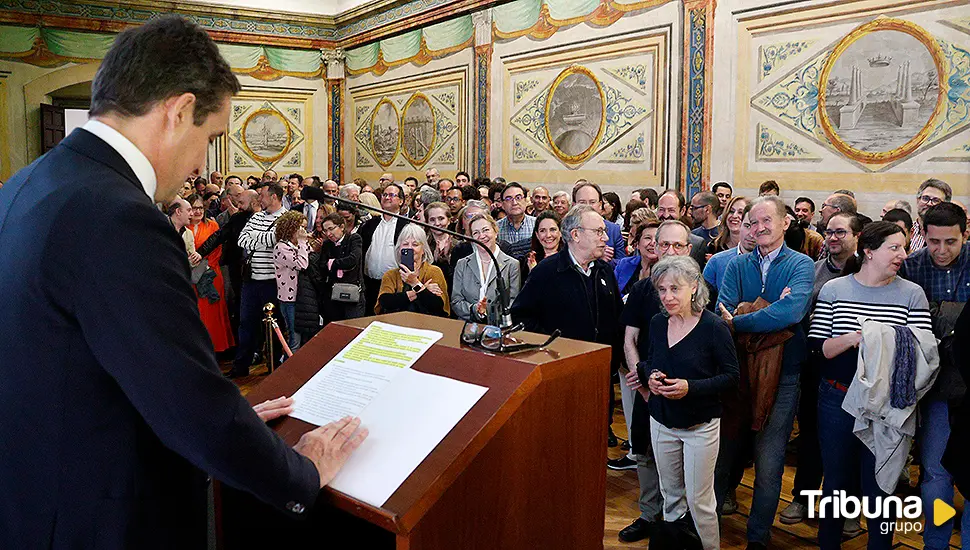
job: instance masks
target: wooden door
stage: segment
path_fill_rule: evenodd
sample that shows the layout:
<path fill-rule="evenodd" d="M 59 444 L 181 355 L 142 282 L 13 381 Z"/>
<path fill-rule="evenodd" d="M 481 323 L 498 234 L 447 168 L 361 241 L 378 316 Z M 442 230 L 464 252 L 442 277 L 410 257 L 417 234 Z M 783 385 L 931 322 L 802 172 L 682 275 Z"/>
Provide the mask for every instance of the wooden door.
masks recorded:
<path fill-rule="evenodd" d="M 41 104 L 41 134 L 42 138 L 41 149 L 41 154 L 44 154 L 56 146 L 65 136 L 65 108 L 46 104 Z"/>

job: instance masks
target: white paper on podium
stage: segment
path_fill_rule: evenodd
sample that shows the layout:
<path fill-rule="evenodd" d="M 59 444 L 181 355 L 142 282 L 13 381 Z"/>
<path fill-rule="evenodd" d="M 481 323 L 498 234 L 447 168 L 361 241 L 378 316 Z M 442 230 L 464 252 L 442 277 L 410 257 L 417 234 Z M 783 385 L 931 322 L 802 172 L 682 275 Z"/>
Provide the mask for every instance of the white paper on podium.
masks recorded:
<path fill-rule="evenodd" d="M 378 507 L 382 506 L 387 500 L 486 392 L 488 388 L 409 369 L 398 375 L 360 415 L 363 424 L 370 434 L 331 483 L 331 487 L 359 500 Z"/>
<path fill-rule="evenodd" d="M 411 367 L 443 335 L 438 332 L 405 327 L 374 321 L 368 326 L 294 394 L 294 411 L 291 416 L 319 426 L 339 420 L 346 416 L 358 416 L 383 390 L 393 379 Z"/>

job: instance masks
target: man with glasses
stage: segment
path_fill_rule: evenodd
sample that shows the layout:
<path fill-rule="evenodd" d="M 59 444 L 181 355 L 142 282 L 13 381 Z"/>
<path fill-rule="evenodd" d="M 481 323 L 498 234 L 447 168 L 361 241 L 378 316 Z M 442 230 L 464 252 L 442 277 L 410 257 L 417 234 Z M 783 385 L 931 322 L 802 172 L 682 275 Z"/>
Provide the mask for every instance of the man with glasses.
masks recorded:
<path fill-rule="evenodd" d="M 950 202 L 952 199 L 952 190 L 949 184 L 940 180 L 931 178 L 923 182 L 918 189 L 917 198 L 917 219 L 914 221 L 912 235 L 910 243 L 910 251 L 915 252 L 925 247 L 926 243 L 923 228 L 923 218 L 929 208 L 937 205 L 943 202 Z"/>
<path fill-rule="evenodd" d="M 385 214 L 380 216 L 376 215 L 361 225 L 357 233 L 361 235 L 364 254 L 365 314 L 372 314 L 376 305 L 382 277 L 388 270 L 398 267 L 395 257 L 394 248 L 398 235 L 408 222 Z M 384 186 L 380 194 L 382 209 L 394 213 L 400 213 L 404 198 L 403 186 L 391 183 Z"/>
<path fill-rule="evenodd" d="M 662 512 L 658 472 L 651 444 L 649 411 L 639 392 L 634 392 L 634 406 L 630 434 L 633 445 L 632 451 L 636 456 L 636 466 L 640 490 L 639 507 L 641 515 L 618 533 L 618 539 L 623 542 L 636 542 L 651 536 L 657 525 Z M 651 280 L 646 278 L 635 283 L 630 291 L 620 321 L 625 330 L 623 347 L 626 364 L 632 374 L 620 383 L 628 384 L 630 378 L 636 380 L 636 365 L 649 356 L 649 329 L 651 320 L 655 315 L 664 311 L 658 294 Z M 689 256 L 692 248 L 689 241 L 690 229 L 678 220 L 669 220 L 662 223 L 656 233 L 656 248 L 659 258 L 670 256 Z"/>
<path fill-rule="evenodd" d="M 814 264 L 808 256 L 789 249 L 785 244 L 785 233 L 791 222 L 787 215 L 784 202 L 776 196 L 760 196 L 746 208 L 758 246 L 753 252 L 735 258 L 728 264 L 718 298 L 718 308 L 724 318 L 732 323 L 736 333 L 773 333 L 787 329 L 793 335 L 785 342 L 780 368 L 780 378 L 771 410 L 760 430 L 754 436 L 755 477 L 753 498 L 747 528 L 748 549 L 767 548 L 771 527 L 778 504 L 785 458 L 785 448 L 791 434 L 798 398 L 800 372 L 808 351 L 806 336 L 800 323 L 808 312 L 814 277 Z M 729 489 L 730 476 L 723 473 L 733 468 L 734 453 L 727 453 L 718 460 L 721 476 L 715 475 L 718 506 L 723 503 Z M 750 313 L 737 315 L 737 306 L 743 302 L 754 303 L 759 297 L 770 303 L 767 307 Z M 735 436 L 743 441 L 751 426 Z M 733 436 L 722 437 L 722 451 L 724 442 Z"/>
<path fill-rule="evenodd" d="M 683 222 L 686 226 L 689 219 L 685 220 L 686 206 L 686 201 L 683 195 L 679 191 L 672 189 L 668 189 L 659 197 L 656 211 L 658 218 L 662 221 L 677 220 Z M 692 246 L 690 256 L 695 259 L 702 270 L 706 263 L 706 248 L 704 247 L 703 238 L 696 235 L 690 234 L 689 241 Z"/>
<path fill-rule="evenodd" d="M 834 214 L 841 213 L 854 215 L 857 214 L 857 204 L 855 199 L 849 195 L 838 193 L 834 193 L 828 196 L 819 209 L 820 220 L 817 226 L 820 233 L 824 232 L 828 222 Z"/>
<path fill-rule="evenodd" d="M 443 194 L 444 202 L 448 205 L 452 219 L 457 220 L 460 211 L 465 205 L 463 198 L 462 188 L 458 187 L 453 187 Z"/>
<path fill-rule="evenodd" d="M 501 192 L 502 208 L 507 216 L 498 221 L 499 238 L 509 243 L 512 250 L 511 256 L 521 261 L 528 253 L 531 245 L 531 239 L 535 224 L 535 217 L 526 214 L 526 192 L 523 186 L 516 182 L 507 183 Z"/>
<path fill-rule="evenodd" d="M 524 322 L 526 330 L 548 334 L 559 328 L 563 337 L 610 345 L 613 349 L 609 374 L 610 380 L 617 371 L 622 355 L 622 329 L 619 321 L 623 305 L 613 269 L 603 258 L 609 237 L 604 218 L 589 205 L 575 205 L 562 221 L 561 233 L 568 250 L 559 253 L 533 268 L 511 309 L 514 322 Z M 608 426 L 612 422 L 613 394 L 611 390 L 609 407 L 604 410 Z"/>
<path fill-rule="evenodd" d="M 694 195 L 691 200 L 690 209 L 690 214 L 695 224 L 695 228 L 691 233 L 702 238 L 704 247 L 720 233 L 719 220 L 717 216 L 717 212 L 720 202 L 714 193 L 708 191 L 704 191 Z"/>
<path fill-rule="evenodd" d="M 602 194 L 599 186 L 584 179 L 579 179 L 572 190 L 572 200 L 575 205 L 588 205 L 601 215 L 603 214 L 602 207 L 603 203 Z M 626 257 L 626 242 L 622 235 L 622 229 L 619 225 L 608 220 L 604 220 L 609 239 L 608 244 L 604 252 L 603 260 L 607 262 L 615 268 L 616 262 Z"/>

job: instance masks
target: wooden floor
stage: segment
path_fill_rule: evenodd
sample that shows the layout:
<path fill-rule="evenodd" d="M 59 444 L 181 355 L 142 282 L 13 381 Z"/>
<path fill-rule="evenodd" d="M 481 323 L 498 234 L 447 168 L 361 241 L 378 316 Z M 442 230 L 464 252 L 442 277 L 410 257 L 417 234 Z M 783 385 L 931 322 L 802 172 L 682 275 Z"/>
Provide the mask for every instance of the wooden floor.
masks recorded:
<path fill-rule="evenodd" d="M 635 543 L 623 543 L 618 540 L 618 532 L 639 516 L 638 506 L 639 488 L 635 470 L 616 471 L 607 469 L 606 514 L 604 537 L 604 550 L 648 548 L 648 540 Z M 753 483 L 753 468 L 749 468 L 745 473 L 742 483 L 737 492 L 738 504 L 738 513 L 723 518 L 721 529 L 721 549 L 746 549 L 745 527 L 751 503 Z M 814 522 L 805 522 L 794 525 L 784 525 L 778 522 L 777 515 L 772 530 L 772 548 L 783 549 L 808 549 L 817 548 L 816 540 L 817 526 Z M 778 507 L 778 513 L 790 503 L 794 472 L 793 457 L 789 455 L 783 478 L 781 502 Z M 249 376 L 235 380 L 244 395 L 266 376 L 265 365 L 254 365 Z M 918 533 L 896 535 L 894 548 L 923 549 L 922 539 Z M 613 429 L 618 437 L 626 439 L 627 431 L 622 412 L 618 407 L 614 415 Z M 865 549 L 868 538 L 864 533 L 844 542 L 843 549 L 848 550 Z M 617 447 L 608 450 L 609 458 L 621 457 L 625 453 Z M 951 539 L 951 548 L 960 549 L 960 535 L 955 533 Z M 917 468 L 912 467 L 912 485 L 916 485 Z M 231 364 L 225 363 L 222 368 L 227 371 Z M 958 508 L 963 503 L 958 501 Z"/>
<path fill-rule="evenodd" d="M 617 533 L 640 515 L 637 501 L 640 496 L 636 470 L 615 471 L 607 469 L 606 517 L 604 539 L 604 550 L 648 548 L 648 540 L 635 543 L 623 543 L 618 540 Z M 746 546 L 746 525 L 752 497 L 754 469 L 750 467 L 745 473 L 742 483 L 737 492 L 738 513 L 723 517 L 721 527 L 721 548 L 745 550 Z M 786 549 L 808 549 L 817 548 L 817 525 L 814 521 L 785 526 L 779 522 L 776 516 L 771 535 L 771 548 Z M 789 454 L 783 477 L 781 501 L 776 512 L 780 513 L 790 502 L 794 475 L 794 457 Z M 924 548 L 920 533 L 896 534 L 894 548 Z M 868 535 L 864 533 L 843 542 L 843 550 L 866 549 Z M 627 430 L 622 412 L 618 408 L 614 415 L 613 429 L 617 436 L 626 439 Z M 951 538 L 951 548 L 960 549 L 960 536 L 956 532 Z M 609 458 L 621 457 L 624 453 L 617 447 L 608 450 Z M 911 482 L 915 487 L 918 473 L 916 467 L 911 467 Z M 914 487 L 911 494 L 919 494 Z"/>

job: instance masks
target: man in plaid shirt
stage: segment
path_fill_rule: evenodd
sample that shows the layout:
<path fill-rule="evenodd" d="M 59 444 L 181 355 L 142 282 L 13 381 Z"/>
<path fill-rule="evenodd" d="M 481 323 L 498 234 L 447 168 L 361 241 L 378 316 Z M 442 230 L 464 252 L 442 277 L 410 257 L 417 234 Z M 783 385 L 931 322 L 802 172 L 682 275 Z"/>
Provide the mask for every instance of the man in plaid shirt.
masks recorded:
<path fill-rule="evenodd" d="M 526 214 L 526 191 L 518 182 L 510 182 L 502 189 L 502 207 L 506 214 L 506 217 L 498 221 L 499 239 L 508 243 L 511 249 L 510 255 L 519 261 L 529 253 L 536 217 Z"/>
<path fill-rule="evenodd" d="M 922 218 L 926 246 L 908 256 L 898 274 L 922 286 L 932 308 L 940 308 L 934 316 L 935 332 L 946 331 L 943 327 L 937 328 L 945 316 L 952 316 L 961 309 L 970 297 L 970 245 L 966 241 L 967 219 L 962 207 L 949 202 L 942 202 L 925 209 Z M 950 433 L 950 400 L 962 399 L 965 387 L 959 372 L 951 362 L 943 360 L 934 386 L 919 403 L 922 421 L 917 428 L 917 440 L 921 442 L 921 496 L 927 517 L 923 535 L 925 549 L 947 548 L 953 527 L 951 519 L 937 527 L 931 517 L 934 510 L 932 503 L 938 498 L 952 506 L 954 496 L 953 477 L 941 464 Z M 962 522 L 963 533 L 970 533 L 970 514 L 964 514 Z M 946 336 L 937 332 L 936 337 Z"/>

